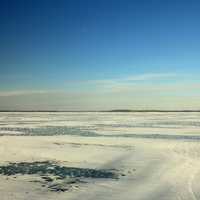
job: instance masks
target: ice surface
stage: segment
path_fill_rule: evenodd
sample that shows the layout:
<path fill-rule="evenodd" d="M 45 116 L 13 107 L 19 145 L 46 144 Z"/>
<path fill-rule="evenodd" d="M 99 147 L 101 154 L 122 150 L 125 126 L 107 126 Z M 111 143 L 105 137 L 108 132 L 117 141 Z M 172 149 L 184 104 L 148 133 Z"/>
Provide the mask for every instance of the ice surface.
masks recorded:
<path fill-rule="evenodd" d="M 33 200 L 37 199 L 48 200 L 56 199 L 61 200 L 65 199 L 74 200 L 82 199 L 87 200 L 122 200 L 193 200 L 200 199 L 200 188 L 199 184 L 200 174 L 200 113 L 196 112 L 190 113 L 112 113 L 95 112 L 91 113 L 84 112 L 80 113 L 76 112 L 42 113 L 33 112 L 35 113 L 0 113 L 0 165 L 9 165 L 9 163 L 34 162 L 42 162 L 46 161 L 55 162 L 62 166 L 80 168 L 113 170 L 121 175 L 118 180 L 88 180 L 87 183 L 79 184 L 67 191 L 63 192 L 53 192 L 44 187 L 38 181 L 38 177 L 22 175 L 12 176 L 7 177 L 4 175 L 0 175 L 0 194 L 2 200 L 23 200 L 28 199 Z"/>

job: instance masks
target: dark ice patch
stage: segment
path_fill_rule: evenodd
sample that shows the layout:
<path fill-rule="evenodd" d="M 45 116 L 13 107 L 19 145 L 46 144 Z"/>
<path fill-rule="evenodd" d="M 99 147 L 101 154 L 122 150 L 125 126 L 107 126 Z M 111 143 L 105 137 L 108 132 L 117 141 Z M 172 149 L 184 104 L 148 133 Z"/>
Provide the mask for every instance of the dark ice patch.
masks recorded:
<path fill-rule="evenodd" d="M 57 126 L 46 126 L 44 127 L 29 128 L 13 127 L 4 127 L 0 128 L 1 131 L 7 131 L 18 132 L 15 134 L 16 133 L 11 134 L 17 136 L 44 136 L 61 135 L 72 135 L 76 136 L 95 137 L 100 135 L 96 133 L 88 130 L 86 130 L 80 127 L 75 127 Z M 8 134 L 0 133 L 1 136 L 6 135 Z"/>
<path fill-rule="evenodd" d="M 72 167 L 60 166 L 54 163 L 47 161 L 43 161 L 45 162 L 29 162 L 11 163 L 5 166 L 0 166 L 0 174 L 7 175 L 7 176 L 19 174 L 25 175 L 26 174 L 30 174 L 28 175 L 34 174 L 38 174 L 44 177 L 44 175 L 49 174 L 56 176 L 57 176 L 62 179 L 62 178 L 69 177 L 74 177 L 95 178 L 117 178 L 117 175 L 113 172 L 107 170 L 101 169 L 80 168 Z"/>
<path fill-rule="evenodd" d="M 72 188 L 78 188 L 80 183 L 86 183 L 85 179 L 86 180 L 89 180 L 91 178 L 100 179 L 116 179 L 118 178 L 118 174 L 114 173 L 112 170 L 100 169 L 81 168 L 61 166 L 55 163 L 49 161 L 45 161 L 43 162 L 29 162 L 11 163 L 7 165 L 1 166 L 0 167 L 0 174 L 8 176 L 12 176 L 15 177 L 15 175 L 38 175 L 42 179 L 38 180 L 33 180 L 30 182 L 40 183 L 41 187 L 45 187 L 54 192 L 64 192 L 69 190 Z"/>

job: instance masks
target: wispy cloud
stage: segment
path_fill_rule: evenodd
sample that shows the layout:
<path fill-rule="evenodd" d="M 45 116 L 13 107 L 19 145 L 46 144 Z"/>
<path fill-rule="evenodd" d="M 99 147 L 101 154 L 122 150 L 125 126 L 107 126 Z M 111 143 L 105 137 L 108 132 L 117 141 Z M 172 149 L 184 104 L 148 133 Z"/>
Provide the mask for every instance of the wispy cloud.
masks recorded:
<path fill-rule="evenodd" d="M 76 88 L 80 91 L 86 91 L 90 92 L 94 94 L 99 93 L 106 95 L 107 94 L 113 94 L 115 93 L 123 95 L 128 95 L 132 93 L 142 95 L 151 93 L 155 95 L 162 94 L 171 94 L 169 95 L 192 93 L 197 93 L 200 87 L 200 83 L 197 81 L 191 81 L 191 77 L 190 75 L 171 73 L 148 73 L 144 74 L 132 75 L 120 78 L 105 79 L 97 80 L 91 80 L 76 82 L 77 87 Z M 81 86 L 85 90 L 79 90 Z"/>
<path fill-rule="evenodd" d="M 37 90 L 14 90 L 12 91 L 0 91 L 0 97 L 10 97 L 14 96 L 29 95 L 35 95 L 33 94 L 37 95 L 42 94 L 47 94 L 51 92 L 53 92 L 53 91 Z"/>
<path fill-rule="evenodd" d="M 125 92 L 138 91 L 150 91 L 155 90 L 153 91 L 160 90 L 174 90 L 173 82 L 170 81 L 170 84 L 161 84 L 161 81 L 158 85 L 156 81 L 171 80 L 176 80 L 182 76 L 172 73 L 147 73 L 145 74 L 132 75 L 120 78 L 105 79 L 97 80 L 76 81 L 72 82 L 68 82 L 67 86 L 60 90 L 20 90 L 4 91 L 0 91 L 0 97 L 5 97 L 30 95 L 34 95 L 57 94 L 66 94 L 70 95 L 81 94 L 83 95 L 93 93 L 91 94 L 106 92 L 120 92 L 127 91 Z M 179 83 L 175 88 L 181 88 L 187 87 Z M 200 85 L 196 84 L 191 87 L 195 88 Z"/>
<path fill-rule="evenodd" d="M 148 73 L 146 74 L 131 75 L 129 76 L 118 78 L 106 79 L 96 80 L 92 80 L 82 81 L 78 83 L 87 87 L 90 86 L 92 86 L 96 88 L 107 89 L 115 89 L 119 88 L 119 89 L 138 85 L 142 83 L 147 83 L 151 82 L 152 83 L 155 81 L 171 80 L 178 77 L 178 75 L 174 73 Z"/>
<path fill-rule="evenodd" d="M 95 80 L 91 80 L 85 81 L 85 83 L 90 84 L 90 83 L 97 84 L 106 84 L 123 83 L 130 82 L 147 81 L 164 80 L 174 78 L 178 76 L 177 74 L 173 73 L 147 73 L 149 74 L 144 74 L 132 75 L 124 77 L 119 78 L 107 79 Z"/>
<path fill-rule="evenodd" d="M 126 78 L 126 80 L 131 81 L 139 81 L 154 80 L 159 80 L 169 78 L 177 77 L 177 74 L 173 73 L 149 73 L 147 74 L 143 74 L 130 76 Z"/>

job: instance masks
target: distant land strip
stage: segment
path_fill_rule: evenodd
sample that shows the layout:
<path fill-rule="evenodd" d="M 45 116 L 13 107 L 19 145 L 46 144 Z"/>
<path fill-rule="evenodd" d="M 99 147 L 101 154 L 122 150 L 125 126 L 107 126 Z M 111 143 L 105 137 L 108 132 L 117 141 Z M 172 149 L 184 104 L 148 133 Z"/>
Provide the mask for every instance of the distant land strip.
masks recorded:
<path fill-rule="evenodd" d="M 117 109 L 115 110 L 0 110 L 0 112 L 200 112 L 200 110 L 137 110 L 121 109 Z"/>

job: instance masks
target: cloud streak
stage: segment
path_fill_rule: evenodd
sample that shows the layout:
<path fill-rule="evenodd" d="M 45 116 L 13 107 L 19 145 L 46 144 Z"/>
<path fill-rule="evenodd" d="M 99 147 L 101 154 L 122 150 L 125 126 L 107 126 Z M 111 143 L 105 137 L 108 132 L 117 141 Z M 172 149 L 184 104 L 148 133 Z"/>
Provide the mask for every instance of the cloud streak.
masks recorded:
<path fill-rule="evenodd" d="M 150 84 L 157 83 L 157 81 L 161 81 L 172 80 L 180 76 L 174 73 L 148 73 L 146 74 L 133 75 L 121 78 L 106 79 L 98 80 L 92 80 L 82 81 L 77 84 L 79 84 L 83 85 L 87 88 L 91 87 L 103 90 L 115 90 L 125 88 L 136 87 L 140 88 L 143 84 L 147 84 L 152 83 Z"/>
<path fill-rule="evenodd" d="M 119 84 L 130 83 L 134 83 L 148 81 L 168 80 L 173 78 L 178 77 L 178 75 L 174 73 L 149 73 L 147 74 L 132 75 L 130 76 L 119 78 L 108 79 L 94 80 L 90 80 L 80 82 L 83 84 L 93 84 L 100 85 Z"/>
<path fill-rule="evenodd" d="M 53 91 L 37 90 L 14 90 L 12 91 L 0 91 L 0 97 L 8 97 L 17 96 L 30 95 L 34 95 L 45 94 L 52 93 Z"/>
<path fill-rule="evenodd" d="M 168 78 L 172 78 L 177 77 L 177 74 L 173 73 L 149 73 L 147 74 L 135 75 L 127 77 L 125 80 L 130 81 L 140 81 L 155 80 L 159 80 Z"/>

